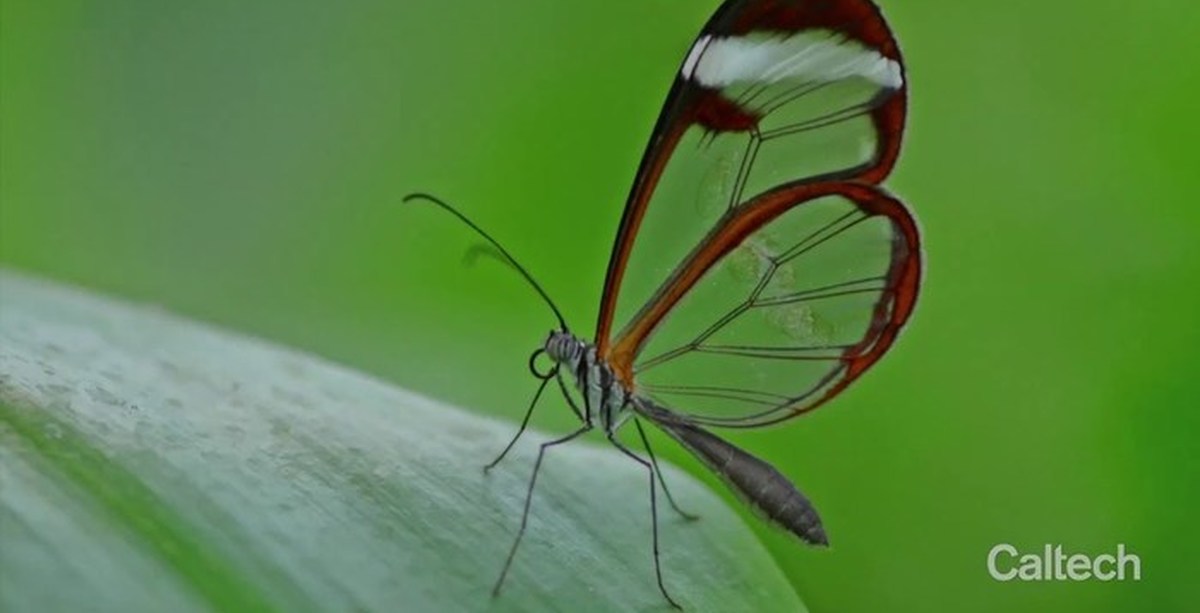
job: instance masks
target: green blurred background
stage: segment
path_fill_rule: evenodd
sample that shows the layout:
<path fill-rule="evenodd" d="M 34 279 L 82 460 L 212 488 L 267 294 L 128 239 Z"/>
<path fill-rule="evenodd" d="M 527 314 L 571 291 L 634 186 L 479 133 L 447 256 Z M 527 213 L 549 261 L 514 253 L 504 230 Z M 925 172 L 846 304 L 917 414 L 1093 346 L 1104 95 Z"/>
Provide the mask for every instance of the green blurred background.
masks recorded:
<path fill-rule="evenodd" d="M 7 266 L 121 295 L 305 349 L 476 411 L 517 421 L 534 386 L 524 360 L 553 323 L 543 306 L 500 265 L 462 265 L 471 239 L 443 214 L 396 205 L 405 192 L 428 189 L 458 204 L 509 246 L 543 282 L 578 330 L 589 333 L 621 204 L 675 68 L 716 0 L 302 1 L 242 2 L 4 0 L 0 5 L 0 259 Z M 928 272 L 915 319 L 889 357 L 832 405 L 796 422 L 730 437 L 792 475 L 820 507 L 835 546 L 813 551 L 760 524 L 762 536 L 813 611 L 1195 611 L 1200 412 L 1195 382 L 1200 275 L 1196 100 L 1200 99 L 1200 4 L 1183 0 L 949 3 L 931 0 L 891 0 L 883 7 L 905 51 L 911 86 L 911 112 L 904 154 L 888 185 L 911 204 L 924 226 Z M 1046 542 L 1097 555 L 1125 545 L 1143 558 L 1142 582 L 997 583 L 985 571 L 985 553 L 1000 541 L 1036 552 Z M 573 418 L 556 400 L 534 419 L 544 429 L 565 430 Z M 662 443 L 660 454 L 702 473 L 681 449 Z"/>

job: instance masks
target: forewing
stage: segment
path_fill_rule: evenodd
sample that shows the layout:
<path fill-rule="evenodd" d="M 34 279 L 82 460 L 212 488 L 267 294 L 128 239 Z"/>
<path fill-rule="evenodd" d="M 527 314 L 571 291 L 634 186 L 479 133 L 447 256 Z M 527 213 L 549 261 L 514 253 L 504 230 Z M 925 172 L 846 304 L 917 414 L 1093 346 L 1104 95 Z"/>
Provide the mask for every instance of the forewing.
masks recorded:
<path fill-rule="evenodd" d="M 703 29 L 683 61 L 640 166 L 619 227 L 607 273 L 595 339 L 602 355 L 611 358 L 615 338 L 629 333 L 629 328 L 683 258 L 714 228 L 756 196 L 786 183 L 848 180 L 876 184 L 889 173 L 899 149 L 905 109 L 904 76 L 898 49 L 876 7 L 868 0 L 739 0 L 726 2 Z"/>

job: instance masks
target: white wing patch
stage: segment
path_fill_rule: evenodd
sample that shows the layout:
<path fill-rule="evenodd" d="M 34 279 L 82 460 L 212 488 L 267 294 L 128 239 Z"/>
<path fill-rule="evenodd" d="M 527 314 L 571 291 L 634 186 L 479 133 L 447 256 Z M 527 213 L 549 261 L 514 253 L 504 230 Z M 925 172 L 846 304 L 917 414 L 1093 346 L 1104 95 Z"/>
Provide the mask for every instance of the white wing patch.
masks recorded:
<path fill-rule="evenodd" d="M 818 82 L 832 82 L 857 77 L 886 88 L 897 89 L 904 85 L 900 64 L 861 44 L 832 31 L 808 30 L 785 37 L 774 34 L 754 34 L 738 37 L 701 37 L 694 45 L 685 61 L 682 72 L 683 78 L 694 79 L 703 86 L 720 89 L 736 84 L 767 84 L 790 80 Z"/>
<path fill-rule="evenodd" d="M 701 56 L 705 51 L 707 46 L 712 39 L 710 35 L 704 35 L 697 40 L 691 49 L 682 67 L 682 74 L 685 79 L 691 79 L 697 64 Z"/>

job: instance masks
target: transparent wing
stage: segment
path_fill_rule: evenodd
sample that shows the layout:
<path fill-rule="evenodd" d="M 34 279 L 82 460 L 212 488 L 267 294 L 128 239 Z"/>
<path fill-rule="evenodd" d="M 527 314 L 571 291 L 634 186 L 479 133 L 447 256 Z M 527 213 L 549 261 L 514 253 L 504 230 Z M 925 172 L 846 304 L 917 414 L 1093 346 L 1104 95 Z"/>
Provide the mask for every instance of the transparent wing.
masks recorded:
<path fill-rule="evenodd" d="M 754 426 L 781 420 L 816 407 L 848 385 L 886 351 L 913 309 L 920 277 L 919 240 L 915 222 L 901 203 L 875 187 L 843 183 L 825 183 L 798 190 L 784 190 L 747 205 L 770 220 L 739 235 L 735 225 L 713 235 L 713 241 L 730 241 L 725 248 L 712 245 L 693 254 L 669 283 L 661 305 L 640 320 L 647 331 L 631 368 L 639 392 L 699 423 L 721 426 Z"/>
<path fill-rule="evenodd" d="M 725 426 L 761 425 L 813 409 L 843 389 L 885 352 L 912 310 L 920 277 L 919 239 L 914 220 L 902 204 L 875 186 L 890 172 L 899 151 L 905 112 L 905 77 L 898 49 L 877 8 L 867 0 L 733 0 L 725 3 L 705 27 L 685 58 L 639 170 L 613 247 L 597 331 L 599 350 L 626 383 L 697 422 Z"/>
<path fill-rule="evenodd" d="M 653 134 L 626 207 L 610 261 L 595 342 L 608 360 L 631 364 L 633 355 L 615 355 L 617 340 L 630 335 L 680 262 L 719 225 L 726 222 L 753 198 L 782 185 L 828 181 L 879 182 L 890 171 L 899 148 L 905 105 L 903 70 L 898 50 L 875 6 L 866 0 L 794 1 L 727 1 L 702 31 L 684 61 Z"/>

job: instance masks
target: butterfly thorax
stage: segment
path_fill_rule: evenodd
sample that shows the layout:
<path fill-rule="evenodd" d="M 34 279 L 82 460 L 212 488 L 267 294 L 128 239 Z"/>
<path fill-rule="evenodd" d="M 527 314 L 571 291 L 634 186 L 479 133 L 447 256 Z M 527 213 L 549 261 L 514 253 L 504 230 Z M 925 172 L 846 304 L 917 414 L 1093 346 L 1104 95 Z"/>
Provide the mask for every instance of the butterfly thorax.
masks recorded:
<path fill-rule="evenodd" d="M 599 356 L 595 346 L 582 340 L 568 332 L 557 331 L 551 333 L 544 346 L 545 353 L 556 363 L 570 374 L 583 398 L 583 406 L 579 407 L 587 424 L 595 424 L 597 419 L 607 434 L 615 432 L 628 417 L 632 393 L 618 378 L 609 364 Z"/>

